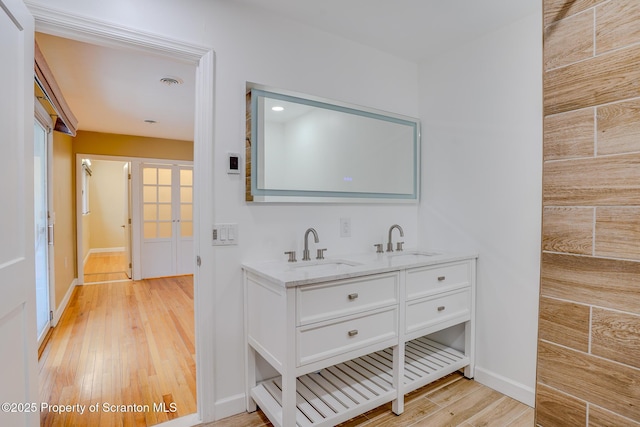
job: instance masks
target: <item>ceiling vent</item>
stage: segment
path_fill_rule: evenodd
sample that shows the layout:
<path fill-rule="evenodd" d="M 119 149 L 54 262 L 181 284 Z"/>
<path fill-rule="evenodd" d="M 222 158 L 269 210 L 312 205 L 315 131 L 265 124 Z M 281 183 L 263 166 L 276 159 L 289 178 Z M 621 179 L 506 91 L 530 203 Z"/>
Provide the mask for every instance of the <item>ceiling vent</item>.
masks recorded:
<path fill-rule="evenodd" d="M 167 86 L 178 85 L 183 84 L 183 80 L 179 78 L 175 77 L 164 77 L 160 79 L 160 82 Z"/>

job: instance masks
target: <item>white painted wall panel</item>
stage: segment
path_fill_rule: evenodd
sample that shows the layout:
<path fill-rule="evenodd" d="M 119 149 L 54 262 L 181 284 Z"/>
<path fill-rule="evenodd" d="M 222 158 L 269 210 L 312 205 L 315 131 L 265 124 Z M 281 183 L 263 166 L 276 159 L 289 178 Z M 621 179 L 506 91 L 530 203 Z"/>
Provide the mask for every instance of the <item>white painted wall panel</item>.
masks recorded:
<path fill-rule="evenodd" d="M 420 116 L 423 122 L 423 200 L 420 206 L 419 234 L 421 243 L 442 249 L 475 248 L 480 255 L 478 262 L 477 327 L 477 368 L 495 380 L 492 385 L 505 385 L 501 391 L 516 396 L 510 389 L 520 388 L 528 404 L 533 404 L 535 377 L 541 212 L 542 135 L 541 10 L 512 24 L 422 64 L 420 68 Z"/>

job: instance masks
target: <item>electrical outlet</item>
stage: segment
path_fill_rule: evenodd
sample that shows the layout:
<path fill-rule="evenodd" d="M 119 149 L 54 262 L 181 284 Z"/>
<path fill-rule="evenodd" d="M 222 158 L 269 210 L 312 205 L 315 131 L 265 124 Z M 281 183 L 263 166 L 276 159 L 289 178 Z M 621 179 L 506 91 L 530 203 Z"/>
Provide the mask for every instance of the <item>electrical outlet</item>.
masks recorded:
<path fill-rule="evenodd" d="M 351 219 L 349 218 L 340 218 L 340 237 L 351 237 Z"/>

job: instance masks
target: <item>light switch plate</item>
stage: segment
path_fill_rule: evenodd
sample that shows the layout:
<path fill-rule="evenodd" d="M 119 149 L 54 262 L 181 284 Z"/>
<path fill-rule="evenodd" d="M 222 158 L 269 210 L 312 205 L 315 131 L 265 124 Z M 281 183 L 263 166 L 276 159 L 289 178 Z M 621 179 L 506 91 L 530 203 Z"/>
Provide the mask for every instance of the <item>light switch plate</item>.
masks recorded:
<path fill-rule="evenodd" d="M 219 246 L 237 245 L 238 239 L 238 223 L 228 223 L 226 224 L 215 224 L 213 229 L 212 236 L 212 245 Z"/>

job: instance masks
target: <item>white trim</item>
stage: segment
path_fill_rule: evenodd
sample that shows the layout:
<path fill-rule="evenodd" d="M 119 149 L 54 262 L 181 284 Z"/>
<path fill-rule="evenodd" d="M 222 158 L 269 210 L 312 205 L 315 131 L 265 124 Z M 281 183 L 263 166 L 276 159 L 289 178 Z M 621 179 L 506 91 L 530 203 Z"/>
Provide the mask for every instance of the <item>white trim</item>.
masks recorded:
<path fill-rule="evenodd" d="M 34 17 L 37 31 L 102 45 L 154 53 L 191 63 L 197 63 L 194 152 L 194 181 L 197 185 L 194 196 L 194 254 L 205 261 L 194 273 L 194 293 L 196 360 L 197 414 L 174 420 L 177 424 L 182 420 L 190 425 L 213 421 L 215 417 L 215 336 L 209 332 L 216 329 L 214 312 L 209 308 L 215 299 L 215 278 L 214 269 L 215 253 L 209 241 L 209 232 L 213 227 L 214 201 L 212 197 L 214 186 L 213 167 L 214 163 L 215 75 L 215 52 L 210 48 L 196 45 L 155 35 L 40 5 L 31 4 L 27 0 L 27 5 Z"/>
<path fill-rule="evenodd" d="M 474 380 L 499 392 L 523 403 L 533 408 L 535 404 L 535 390 L 532 388 L 512 380 L 496 373 L 483 368 L 476 365 L 475 370 L 475 375 Z"/>
<path fill-rule="evenodd" d="M 51 325 L 51 327 L 56 327 L 66 308 L 69 302 L 74 289 L 77 285 L 78 279 L 74 278 L 67 290 L 59 306 L 55 309 Z"/>
<path fill-rule="evenodd" d="M 216 334 L 211 332 L 216 330 L 216 321 L 215 310 L 211 310 L 211 304 L 216 301 L 215 264 L 216 254 L 210 242 L 210 235 L 215 220 L 214 215 L 214 177 L 213 168 L 215 157 L 214 153 L 215 81 L 215 52 L 211 50 L 200 58 L 196 73 L 196 100 L 194 150 L 194 256 L 201 258 L 202 264 L 194 270 L 194 284 L 197 384 L 197 397 L 198 412 L 205 423 L 219 418 L 216 412 L 216 380 Z"/>
<path fill-rule="evenodd" d="M 198 414 L 188 414 L 188 415 L 171 420 L 164 422 L 155 425 L 155 427 L 189 427 L 194 426 L 200 424 L 200 419 Z"/>
<path fill-rule="evenodd" d="M 245 393 L 241 393 L 220 400 L 215 403 L 215 410 L 217 419 L 221 419 L 235 415 L 246 411 L 246 398 Z"/>
<path fill-rule="evenodd" d="M 174 39 L 169 39 L 159 35 L 88 17 L 38 4 L 33 3 L 28 0 L 24 2 L 35 19 L 37 31 L 71 39 L 99 45 L 158 54 L 189 63 L 198 63 L 199 59 L 212 49 L 206 47 Z"/>
<path fill-rule="evenodd" d="M 89 250 L 89 253 L 102 253 L 117 252 L 121 252 L 125 251 L 125 247 L 112 247 L 110 248 L 93 248 Z"/>

